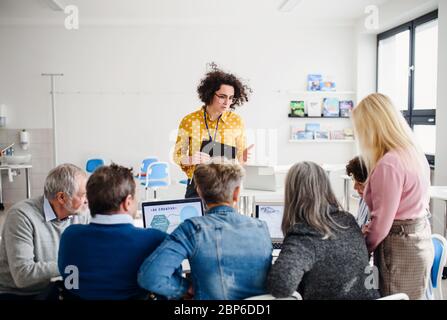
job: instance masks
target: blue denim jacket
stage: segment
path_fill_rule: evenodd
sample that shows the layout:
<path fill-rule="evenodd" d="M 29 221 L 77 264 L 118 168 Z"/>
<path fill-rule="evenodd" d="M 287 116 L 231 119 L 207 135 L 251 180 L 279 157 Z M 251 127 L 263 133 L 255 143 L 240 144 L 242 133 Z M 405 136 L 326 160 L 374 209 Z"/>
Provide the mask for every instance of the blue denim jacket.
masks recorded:
<path fill-rule="evenodd" d="M 236 300 L 266 293 L 266 279 L 271 263 L 272 245 L 267 226 L 263 221 L 238 214 L 233 208 L 226 206 L 213 207 L 204 217 L 196 217 L 186 220 L 175 229 L 166 239 L 144 262 L 140 268 L 138 275 L 139 285 L 148 290 L 164 296 L 170 299 L 179 299 L 188 291 L 189 281 L 182 277 L 178 271 L 184 258 L 189 260 L 195 299 Z"/>

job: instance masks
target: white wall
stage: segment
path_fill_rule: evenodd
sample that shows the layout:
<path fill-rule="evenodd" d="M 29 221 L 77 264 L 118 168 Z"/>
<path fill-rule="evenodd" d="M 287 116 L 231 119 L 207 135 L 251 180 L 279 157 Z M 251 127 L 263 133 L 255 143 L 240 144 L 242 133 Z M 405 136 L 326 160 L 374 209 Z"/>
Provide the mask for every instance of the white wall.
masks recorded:
<path fill-rule="evenodd" d="M 206 63 L 212 61 L 248 80 L 254 92 L 249 103 L 239 111 L 245 120 L 249 141 L 257 144 L 256 160 L 276 162 L 282 164 L 304 160 L 335 163 L 344 163 L 353 156 L 354 148 L 349 144 L 298 145 L 289 143 L 290 125 L 305 122 L 300 119 L 288 119 L 288 101 L 301 98 L 287 90 L 305 90 L 307 74 L 316 72 L 333 77 L 337 82 L 338 90 L 355 90 L 356 66 L 355 62 L 356 48 L 354 27 L 348 26 L 308 26 L 287 24 L 258 26 L 213 26 L 207 25 L 116 27 L 82 27 L 77 31 L 68 31 L 58 26 L 0 27 L 0 100 L 9 106 L 9 128 L 48 128 L 52 127 L 48 79 L 40 76 L 41 72 L 63 72 L 65 77 L 57 79 L 57 107 L 58 161 L 84 165 L 85 159 L 92 155 L 101 155 L 116 162 L 137 167 L 141 159 L 147 155 L 156 155 L 167 162 L 179 120 L 185 115 L 201 105 L 196 93 L 197 83 L 206 70 Z M 348 119 L 321 119 L 321 123 L 332 129 L 351 127 Z M 181 177 L 181 172 L 174 168 L 174 176 Z M 271 138 L 272 146 L 264 146 Z"/>

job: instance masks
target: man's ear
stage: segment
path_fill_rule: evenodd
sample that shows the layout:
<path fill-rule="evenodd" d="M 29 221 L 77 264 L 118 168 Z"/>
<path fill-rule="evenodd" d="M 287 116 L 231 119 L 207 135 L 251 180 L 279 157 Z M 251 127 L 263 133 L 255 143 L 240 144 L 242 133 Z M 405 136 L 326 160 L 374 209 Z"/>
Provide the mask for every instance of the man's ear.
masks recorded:
<path fill-rule="evenodd" d="M 233 194 L 233 202 L 236 202 L 236 204 L 239 200 L 240 190 L 240 186 L 238 186 L 234 189 Z"/>
<path fill-rule="evenodd" d="M 127 213 L 130 209 L 132 204 L 133 197 L 132 195 L 128 195 L 124 200 L 122 203 L 123 208 Z"/>
<path fill-rule="evenodd" d="M 66 194 L 63 192 L 59 192 L 57 193 L 55 198 L 58 203 L 62 205 L 63 205 L 67 202 L 68 198 Z"/>

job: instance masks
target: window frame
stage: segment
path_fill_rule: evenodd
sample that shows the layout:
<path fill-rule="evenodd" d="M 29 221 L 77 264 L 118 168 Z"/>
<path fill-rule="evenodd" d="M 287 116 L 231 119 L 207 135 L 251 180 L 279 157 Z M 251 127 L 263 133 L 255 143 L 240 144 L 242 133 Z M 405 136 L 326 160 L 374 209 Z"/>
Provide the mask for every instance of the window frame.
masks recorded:
<path fill-rule="evenodd" d="M 376 92 L 378 91 L 379 79 L 379 45 L 381 41 L 408 30 L 410 32 L 409 57 L 409 64 L 408 68 L 409 72 L 408 91 L 408 109 L 401 112 L 413 130 L 414 125 L 436 125 L 436 109 L 422 109 L 414 110 L 414 103 L 415 75 L 414 71 L 415 61 L 416 39 L 416 28 L 419 26 L 434 20 L 438 20 L 438 10 L 435 10 L 418 18 L 381 33 L 377 35 L 376 62 Z M 425 155 L 431 167 L 434 168 L 435 164 L 435 155 L 427 154 Z"/>

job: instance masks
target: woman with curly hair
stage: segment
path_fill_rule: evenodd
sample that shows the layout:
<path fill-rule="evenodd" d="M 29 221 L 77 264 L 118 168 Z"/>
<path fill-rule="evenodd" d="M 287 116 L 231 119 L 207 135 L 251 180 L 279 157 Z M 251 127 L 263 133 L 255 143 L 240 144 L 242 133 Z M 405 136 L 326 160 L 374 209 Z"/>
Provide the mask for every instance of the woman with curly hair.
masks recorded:
<path fill-rule="evenodd" d="M 201 81 L 197 89 L 198 95 L 203 104 L 199 109 L 185 116 L 180 122 L 174 153 L 174 160 L 187 175 L 188 180 L 185 198 L 198 197 L 192 178 L 196 165 L 209 162 L 211 156 L 226 156 L 230 158 L 236 158 L 242 165 L 248 160 L 248 150 L 253 147 L 246 148 L 245 128 L 242 118 L 234 112 L 236 108 L 241 106 L 248 101 L 248 95 L 252 90 L 234 75 L 224 72 L 212 64 L 213 68 Z M 213 143 L 219 143 L 233 148 L 224 148 L 224 154 L 214 154 L 217 148 L 212 148 Z"/>

